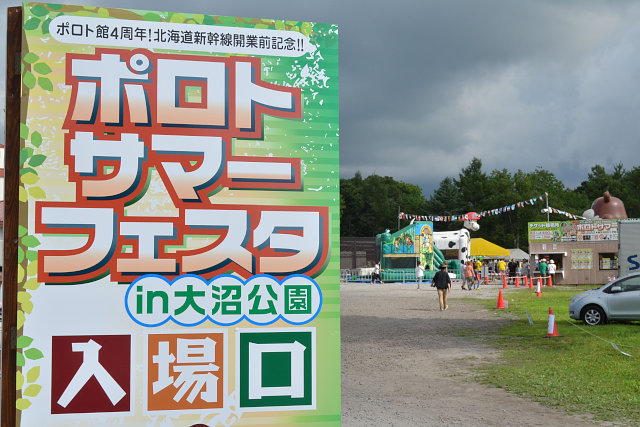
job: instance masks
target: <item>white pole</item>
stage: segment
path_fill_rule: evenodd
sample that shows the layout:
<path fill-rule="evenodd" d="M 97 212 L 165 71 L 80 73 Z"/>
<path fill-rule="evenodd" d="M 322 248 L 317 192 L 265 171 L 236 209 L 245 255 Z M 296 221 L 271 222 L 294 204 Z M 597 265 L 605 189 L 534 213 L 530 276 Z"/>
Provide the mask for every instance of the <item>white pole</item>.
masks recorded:
<path fill-rule="evenodd" d="M 546 192 L 545 191 L 546 208 L 547 218 L 547 222 L 549 222 L 549 215 L 550 209 L 549 211 L 548 197 L 548 193 Z"/>

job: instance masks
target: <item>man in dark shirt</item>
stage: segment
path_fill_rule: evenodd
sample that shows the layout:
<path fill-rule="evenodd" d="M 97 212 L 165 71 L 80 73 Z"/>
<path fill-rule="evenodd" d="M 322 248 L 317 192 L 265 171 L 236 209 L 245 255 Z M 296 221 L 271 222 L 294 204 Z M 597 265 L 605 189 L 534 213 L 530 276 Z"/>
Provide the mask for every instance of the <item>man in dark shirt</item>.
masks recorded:
<path fill-rule="evenodd" d="M 435 274 L 432 280 L 432 287 L 436 287 L 438 293 L 440 309 L 442 311 L 448 309 L 447 300 L 447 294 L 451 289 L 451 280 L 448 273 L 446 261 L 440 265 L 440 270 Z"/>
<path fill-rule="evenodd" d="M 511 259 L 512 260 L 508 263 L 509 283 L 514 285 L 518 264 L 515 260 L 516 259 Z"/>

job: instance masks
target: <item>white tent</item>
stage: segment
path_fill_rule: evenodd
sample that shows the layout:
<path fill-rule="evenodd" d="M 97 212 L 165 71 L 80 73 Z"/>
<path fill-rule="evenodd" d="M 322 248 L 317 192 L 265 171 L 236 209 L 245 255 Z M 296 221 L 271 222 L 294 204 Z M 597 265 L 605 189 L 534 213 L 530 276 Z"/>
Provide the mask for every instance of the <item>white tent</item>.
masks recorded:
<path fill-rule="evenodd" d="M 515 249 L 509 249 L 510 252 L 509 259 L 522 260 L 528 260 L 530 256 L 529 255 L 529 254 L 518 248 L 513 248 Z"/>

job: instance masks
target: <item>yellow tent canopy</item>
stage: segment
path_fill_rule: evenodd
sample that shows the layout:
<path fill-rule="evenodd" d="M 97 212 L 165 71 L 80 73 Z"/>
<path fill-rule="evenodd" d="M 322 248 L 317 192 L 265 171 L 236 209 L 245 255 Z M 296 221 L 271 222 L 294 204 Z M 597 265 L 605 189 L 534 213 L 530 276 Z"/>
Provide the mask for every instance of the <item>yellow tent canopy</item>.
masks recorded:
<path fill-rule="evenodd" d="M 499 257 L 506 256 L 510 256 L 510 251 L 486 240 L 482 238 L 470 238 L 470 244 L 471 248 L 470 253 L 471 256 Z"/>

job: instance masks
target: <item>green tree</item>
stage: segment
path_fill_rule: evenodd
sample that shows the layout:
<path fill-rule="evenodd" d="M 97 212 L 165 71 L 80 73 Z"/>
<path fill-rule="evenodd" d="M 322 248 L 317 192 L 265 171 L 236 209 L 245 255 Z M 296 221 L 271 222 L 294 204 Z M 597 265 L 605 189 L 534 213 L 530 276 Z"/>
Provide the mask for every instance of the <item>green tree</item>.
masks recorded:
<path fill-rule="evenodd" d="M 409 213 L 423 212 L 425 208 L 425 200 L 421 188 L 415 185 L 397 181 L 390 177 L 382 177 L 375 174 L 363 179 L 359 171 L 352 179 L 341 179 L 341 200 L 343 204 L 341 208 L 341 235 L 346 236 L 359 237 L 374 236 L 385 231 L 385 229 L 396 230 L 398 226 L 398 214 L 399 210 Z M 402 221 L 399 226 L 407 225 L 408 221 Z"/>

